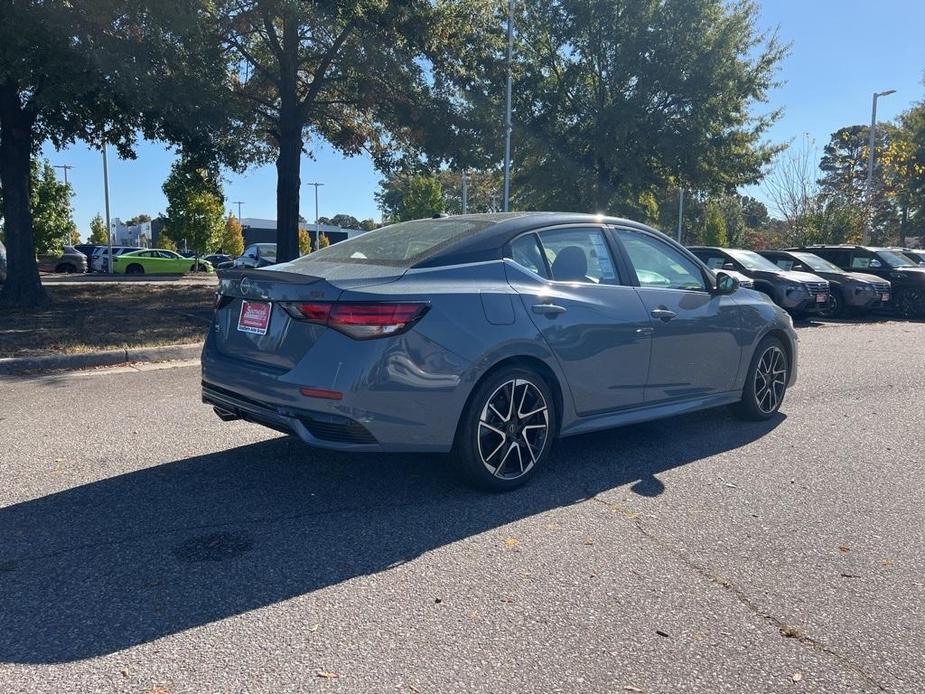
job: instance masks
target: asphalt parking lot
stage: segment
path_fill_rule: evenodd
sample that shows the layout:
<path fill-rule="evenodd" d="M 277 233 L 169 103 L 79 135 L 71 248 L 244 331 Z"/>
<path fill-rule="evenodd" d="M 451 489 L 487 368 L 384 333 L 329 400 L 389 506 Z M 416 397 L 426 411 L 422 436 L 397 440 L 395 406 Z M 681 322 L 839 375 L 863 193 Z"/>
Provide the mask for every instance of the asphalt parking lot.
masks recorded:
<path fill-rule="evenodd" d="M 743 423 L 719 410 L 561 441 L 547 470 L 528 487 L 505 496 L 485 495 L 460 486 L 440 456 L 359 457 L 311 450 L 292 439 L 240 421 L 223 425 L 200 400 L 197 367 L 130 369 L 0 380 L 0 690 L 20 692 L 470 692 L 896 692 L 925 692 L 925 323 L 817 324 L 801 327 L 801 372 L 778 417 L 768 423 Z"/>

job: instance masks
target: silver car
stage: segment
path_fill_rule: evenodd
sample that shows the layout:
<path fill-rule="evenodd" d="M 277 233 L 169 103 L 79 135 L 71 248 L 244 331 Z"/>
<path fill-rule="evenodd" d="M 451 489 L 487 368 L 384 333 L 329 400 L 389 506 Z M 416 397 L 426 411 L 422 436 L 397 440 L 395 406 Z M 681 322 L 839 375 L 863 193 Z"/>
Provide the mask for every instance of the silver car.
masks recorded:
<path fill-rule="evenodd" d="M 725 405 L 750 420 L 774 418 L 797 371 L 797 340 L 790 317 L 763 294 L 743 288 L 721 269 L 715 275 L 691 253 L 661 233 L 629 220 L 568 213 L 519 213 L 452 217 L 406 222 L 379 229 L 289 262 L 262 269 L 221 270 L 216 309 L 202 355 L 202 397 L 223 420 L 243 419 L 296 435 L 313 446 L 352 451 L 404 451 L 453 452 L 461 470 L 476 484 L 499 491 L 523 484 L 543 466 L 555 438 Z"/>

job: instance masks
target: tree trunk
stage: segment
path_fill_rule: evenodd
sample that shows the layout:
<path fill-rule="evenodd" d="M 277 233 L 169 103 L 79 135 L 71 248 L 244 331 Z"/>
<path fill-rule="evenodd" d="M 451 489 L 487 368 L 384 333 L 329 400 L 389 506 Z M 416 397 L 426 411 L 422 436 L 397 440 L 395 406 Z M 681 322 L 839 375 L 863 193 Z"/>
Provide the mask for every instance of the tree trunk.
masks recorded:
<path fill-rule="evenodd" d="M 279 152 L 276 164 L 277 168 L 277 261 L 284 262 L 299 257 L 299 203 L 301 182 L 300 181 L 300 159 L 302 147 L 301 126 L 287 126 L 281 121 L 279 144 Z"/>
<path fill-rule="evenodd" d="M 0 85 L 0 185 L 3 191 L 3 211 L 7 256 L 7 278 L 0 292 L 0 305 L 7 307 L 28 308 L 37 307 L 47 303 L 48 299 L 40 280 L 35 254 L 33 228 L 30 203 L 30 168 L 33 145 L 33 116 L 22 108 L 18 93 L 10 85 Z"/>
<path fill-rule="evenodd" d="M 296 20 L 289 16 L 283 21 L 282 52 L 279 63 L 280 71 L 280 101 L 278 137 L 279 151 L 277 162 L 277 261 L 284 262 L 299 257 L 299 204 L 301 183 L 300 178 L 300 160 L 303 143 L 302 138 L 303 117 L 299 103 L 297 75 L 299 43 Z"/>

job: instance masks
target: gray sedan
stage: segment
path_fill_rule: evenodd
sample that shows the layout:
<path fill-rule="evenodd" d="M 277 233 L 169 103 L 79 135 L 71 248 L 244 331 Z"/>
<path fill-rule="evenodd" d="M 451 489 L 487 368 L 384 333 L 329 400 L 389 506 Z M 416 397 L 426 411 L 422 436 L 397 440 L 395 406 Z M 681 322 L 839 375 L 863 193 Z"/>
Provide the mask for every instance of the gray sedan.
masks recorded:
<path fill-rule="evenodd" d="M 272 268 L 221 270 L 217 307 L 202 355 L 203 398 L 223 420 L 243 419 L 296 435 L 311 445 L 350 451 L 452 451 L 463 473 L 480 486 L 504 491 L 522 484 L 543 466 L 555 438 L 725 405 L 747 419 L 773 418 L 796 377 L 797 341 L 789 316 L 761 293 L 739 287 L 736 279 L 719 270 L 715 275 L 688 251 L 652 228 L 623 219 L 567 213 L 513 213 L 422 220 L 391 225 Z"/>

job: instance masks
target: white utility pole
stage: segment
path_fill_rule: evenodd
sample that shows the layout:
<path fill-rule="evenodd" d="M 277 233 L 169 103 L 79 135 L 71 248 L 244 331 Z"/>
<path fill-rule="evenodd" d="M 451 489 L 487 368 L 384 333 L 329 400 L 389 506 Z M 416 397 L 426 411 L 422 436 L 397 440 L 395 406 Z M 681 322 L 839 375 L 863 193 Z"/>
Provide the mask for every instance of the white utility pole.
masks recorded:
<path fill-rule="evenodd" d="M 318 188 L 326 184 L 323 183 L 315 182 L 311 182 L 306 184 L 306 185 L 315 187 L 315 209 L 316 213 L 315 226 L 315 241 L 313 250 L 320 250 L 320 233 Z"/>
<path fill-rule="evenodd" d="M 682 243 L 682 226 L 683 222 L 684 200 L 684 189 L 680 187 L 679 192 L 679 209 L 678 216 L 677 235 L 677 239 L 678 243 Z"/>
<path fill-rule="evenodd" d="M 871 124 L 869 134 L 868 170 L 866 191 L 868 208 L 867 213 L 867 223 L 865 227 L 863 243 L 866 245 L 870 243 L 874 215 L 873 208 L 874 174 L 876 136 L 877 108 L 877 102 L 879 97 L 893 94 L 897 90 L 892 89 L 881 92 L 876 92 L 873 94 Z"/>
<path fill-rule="evenodd" d="M 468 208 L 468 196 L 467 173 L 465 169 L 461 173 L 462 197 L 462 214 L 467 214 Z"/>
<path fill-rule="evenodd" d="M 108 177 L 108 160 L 106 143 L 104 141 L 102 150 L 103 164 L 104 187 L 105 209 L 108 248 L 107 269 L 108 274 L 113 274 L 113 256 L 112 231 L 110 217 L 109 182 Z"/>
<path fill-rule="evenodd" d="M 504 182 L 504 195 L 503 200 L 504 212 L 508 212 L 510 207 L 510 180 L 511 158 L 512 110 L 512 68 L 514 0 L 509 0 L 508 4 L 507 47 L 507 77 L 505 131 Z"/>

